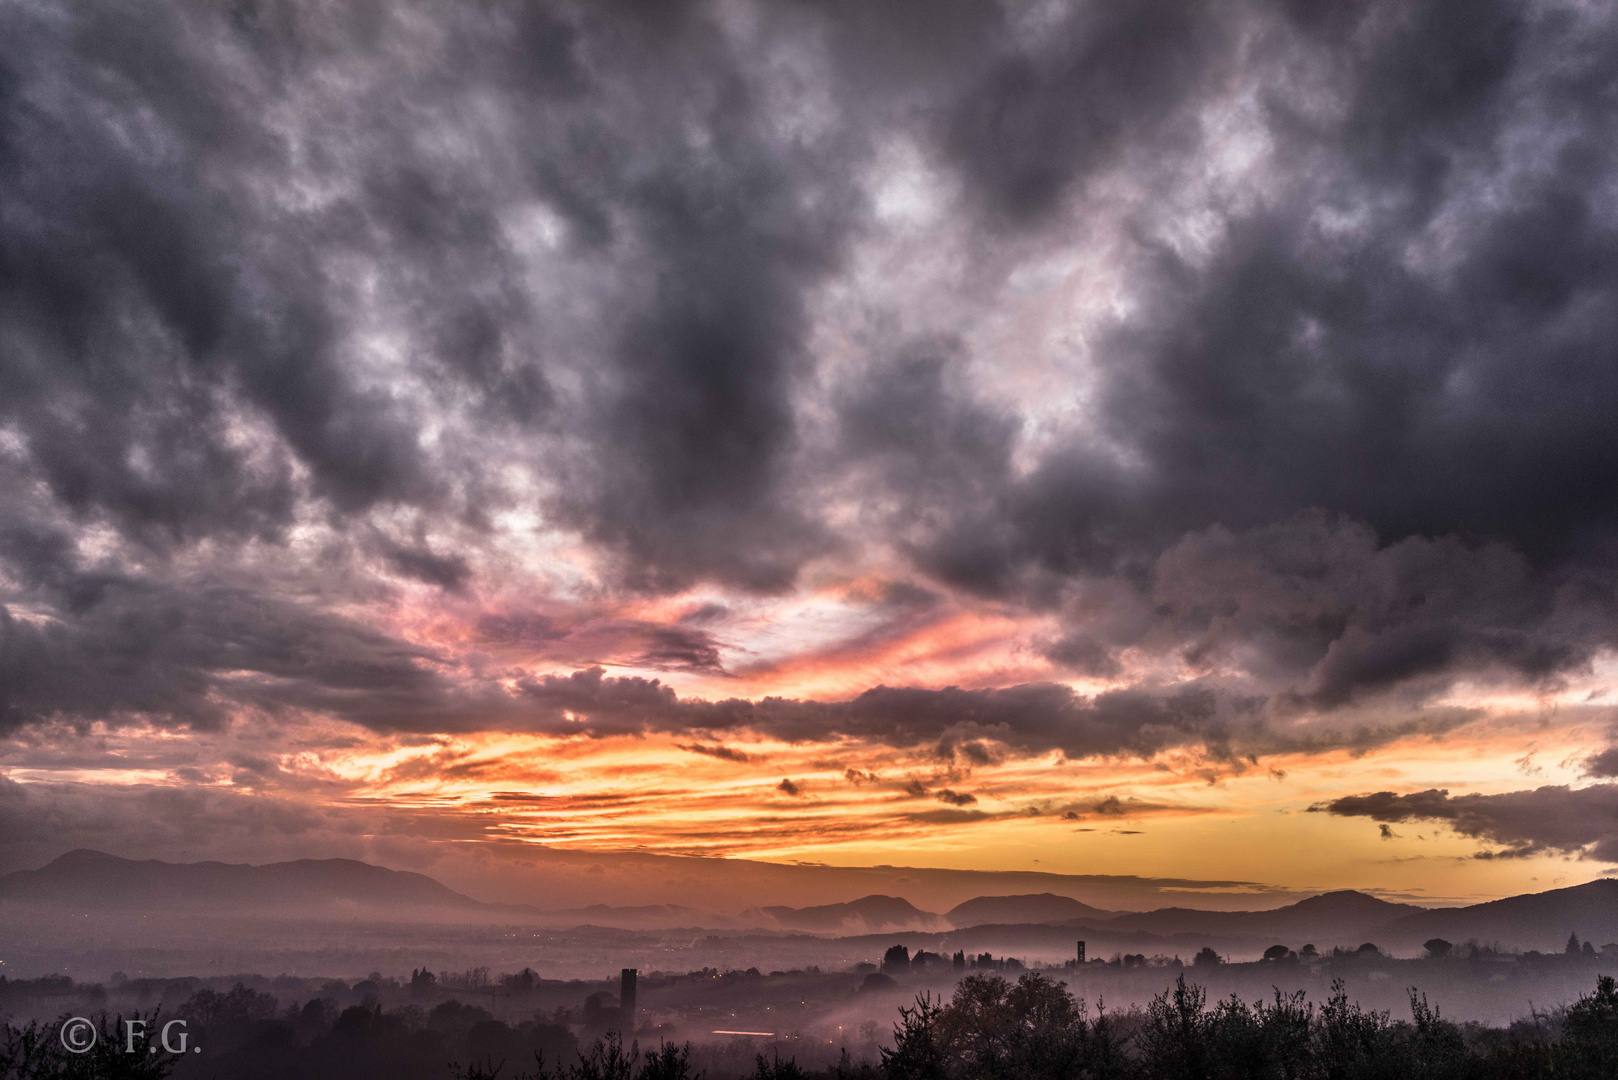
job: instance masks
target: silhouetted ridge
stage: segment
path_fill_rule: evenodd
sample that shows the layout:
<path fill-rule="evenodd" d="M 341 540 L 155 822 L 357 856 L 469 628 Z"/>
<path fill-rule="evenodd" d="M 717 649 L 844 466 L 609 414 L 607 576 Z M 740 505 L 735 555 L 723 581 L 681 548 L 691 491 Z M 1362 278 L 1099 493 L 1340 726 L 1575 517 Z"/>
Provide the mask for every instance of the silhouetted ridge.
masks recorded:
<path fill-rule="evenodd" d="M 1570 933 L 1599 945 L 1618 941 L 1618 880 L 1600 879 L 1576 886 L 1538 893 L 1524 894 L 1460 908 L 1435 909 L 1408 915 L 1388 923 L 1388 931 L 1402 940 L 1414 941 L 1438 936 L 1459 943 L 1474 939 L 1486 943 L 1496 940 L 1544 950 L 1560 950 Z"/>
<path fill-rule="evenodd" d="M 308 915 L 363 908 L 385 914 L 387 909 L 473 911 L 487 907 L 422 874 L 389 869 L 349 859 L 301 860 L 257 866 L 216 862 L 170 863 L 157 860 L 130 860 L 88 849 L 76 849 L 37 870 L 21 871 L 0 877 L 0 901 L 45 905 L 65 910 L 143 908 L 215 910 L 225 914 L 283 909 L 289 914 Z"/>
<path fill-rule="evenodd" d="M 1096 920 L 1113 918 L 1119 913 L 1093 907 L 1070 897 L 1049 893 L 1001 896 L 982 896 L 963 902 L 945 913 L 945 917 L 957 928 L 989 924 L 1056 923 L 1080 919 Z"/>
<path fill-rule="evenodd" d="M 1338 942 L 1366 934 L 1397 918 L 1423 911 L 1418 906 L 1388 902 L 1358 891 L 1346 890 L 1323 894 L 1273 909 L 1254 911 L 1213 911 L 1174 907 L 1124 915 L 1096 924 L 1109 930 L 1136 930 L 1159 934 L 1201 934 L 1238 936 L 1303 937 Z"/>
<path fill-rule="evenodd" d="M 941 927 L 942 921 L 937 914 L 922 911 L 903 898 L 874 894 L 848 902 L 799 908 L 770 905 L 759 910 L 782 927 L 810 931 L 833 932 L 864 928 L 872 930 L 895 929 L 926 929 Z"/>

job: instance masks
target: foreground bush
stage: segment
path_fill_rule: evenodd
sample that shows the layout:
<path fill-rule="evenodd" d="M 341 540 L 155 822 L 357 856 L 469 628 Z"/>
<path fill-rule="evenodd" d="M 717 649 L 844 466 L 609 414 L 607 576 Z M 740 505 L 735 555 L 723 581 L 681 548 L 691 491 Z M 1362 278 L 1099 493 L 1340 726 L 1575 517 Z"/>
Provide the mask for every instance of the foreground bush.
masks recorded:
<path fill-rule="evenodd" d="M 94 1042 L 84 1053 L 69 1053 L 60 1037 L 60 1025 L 67 1016 L 52 1024 L 33 1022 L 19 1028 L 6 1024 L 0 1027 L 0 1080 L 162 1080 L 173 1069 L 173 1059 L 166 1054 L 124 1053 L 125 1018 L 101 1015 L 97 1018 Z M 136 1013 L 127 1019 L 139 1028 L 154 1032 L 161 1027 L 157 1015 L 146 1016 Z"/>
<path fill-rule="evenodd" d="M 1349 1000 L 1340 980 L 1318 1009 L 1300 992 L 1250 1004 L 1233 996 L 1209 1006 L 1204 989 L 1180 977 L 1171 989 L 1155 997 L 1144 1011 L 1115 1019 L 1099 1008 L 1094 1017 L 1059 984 L 1032 972 L 1012 984 L 995 975 L 974 975 L 962 981 L 948 1005 L 924 996 L 900 1012 L 892 1049 L 881 1052 L 885 1080 L 1332 1080 L 1589 1080 L 1618 1077 L 1618 991 L 1611 977 L 1600 977 L 1595 993 L 1566 1010 L 1559 1038 L 1551 1039 L 1536 1026 L 1524 1037 L 1492 1033 L 1471 1040 L 1415 990 L 1410 991 L 1411 1020 L 1394 1021 L 1388 1013 L 1364 1010 Z"/>

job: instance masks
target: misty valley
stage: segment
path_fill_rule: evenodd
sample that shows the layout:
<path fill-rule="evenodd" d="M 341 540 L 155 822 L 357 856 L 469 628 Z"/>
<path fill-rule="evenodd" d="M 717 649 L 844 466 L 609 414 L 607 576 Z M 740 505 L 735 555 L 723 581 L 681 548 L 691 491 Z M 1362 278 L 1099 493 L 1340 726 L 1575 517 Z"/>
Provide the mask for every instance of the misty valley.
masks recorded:
<path fill-rule="evenodd" d="M 1134 955 L 1038 971 L 1011 957 L 933 958 L 893 946 L 879 964 L 861 963 L 852 970 L 700 970 L 565 981 L 483 968 L 349 979 L 267 976 L 132 978 L 121 972 L 103 984 L 58 976 L 0 980 L 6 1043 L 0 1050 L 0 1076 L 22 1080 L 50 1076 L 394 1078 L 554 1077 L 560 1080 L 879 1078 L 1266 1076 L 1313 1077 L 1482 1076 L 1608 1076 L 1618 1063 L 1618 958 L 1584 953 L 1511 955 L 1469 947 L 1457 954 L 1400 960 L 1370 949 L 1232 963 L 1205 956 L 1190 963 Z M 100 1025 L 98 1044 L 78 1058 L 57 1048 L 59 1024 L 81 1015 Z M 1531 1003 L 1509 1023 L 1492 1025 L 1465 1018 L 1479 1011 L 1498 1012 L 1511 1000 Z M 174 1045 L 162 1024 L 185 1021 Z"/>
<path fill-rule="evenodd" d="M 1054 893 L 972 897 L 937 913 L 884 894 L 808 908 L 769 904 L 708 921 L 727 925 L 656 925 L 692 909 L 596 906 L 556 911 L 479 903 L 428 878 L 341 859 L 259 866 L 137 862 L 85 850 L 0 878 L 0 1015 L 7 1025 L 6 1080 L 49 1076 L 302 1077 L 550 1077 L 566 1080 L 828 1076 L 915 1077 L 1402 1076 L 1413 1053 L 1433 1059 L 1422 1076 L 1572 1076 L 1617 1062 L 1618 882 L 1605 881 L 1466 907 L 1425 909 L 1350 891 L 1322 894 L 1268 910 L 1106 910 Z M 75 1016 L 97 1026 L 89 1050 L 66 1052 L 62 1025 Z"/>

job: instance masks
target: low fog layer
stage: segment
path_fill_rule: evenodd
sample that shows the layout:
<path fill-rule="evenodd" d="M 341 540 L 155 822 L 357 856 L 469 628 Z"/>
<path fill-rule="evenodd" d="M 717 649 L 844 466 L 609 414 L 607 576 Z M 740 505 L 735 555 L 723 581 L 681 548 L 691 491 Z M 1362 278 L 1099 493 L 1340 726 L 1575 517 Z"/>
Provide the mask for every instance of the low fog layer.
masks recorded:
<path fill-rule="evenodd" d="M 82 984 L 149 979 L 232 978 L 247 973 L 306 980 L 400 978 L 412 971 L 529 972 L 543 983 L 600 980 L 628 966 L 647 973 L 702 973 L 700 987 L 763 979 L 742 996 L 759 1004 L 790 1002 L 802 987 L 818 1000 L 816 1025 L 856 1005 L 850 994 L 896 947 L 923 959 L 898 971 L 895 985 L 863 986 L 857 1002 L 880 1001 L 886 1010 L 915 991 L 951 984 L 986 954 L 1001 966 L 1056 969 L 1077 991 L 1124 1005 L 1143 1002 L 1199 955 L 1232 963 L 1193 969 L 1219 993 L 1261 994 L 1271 985 L 1316 991 L 1342 976 L 1382 1008 L 1415 982 L 1471 1017 L 1502 1022 L 1573 993 L 1618 955 L 1618 884 L 1609 880 L 1466 907 L 1426 909 L 1353 891 L 1325 893 L 1261 911 L 1222 911 L 1173 906 L 1126 912 L 1052 893 L 982 895 L 938 912 L 899 897 L 874 894 L 830 904 L 755 907 L 723 914 L 675 905 L 547 910 L 531 905 L 483 903 L 424 877 L 341 859 L 260 866 L 139 862 L 79 850 L 36 870 L 0 876 L 0 960 L 9 978 L 66 977 Z M 1435 939 L 1456 946 L 1442 961 L 1431 956 Z M 1563 959 L 1569 935 L 1589 945 Z M 1090 963 L 1074 966 L 1080 940 Z M 644 1002 L 650 1009 L 657 995 L 655 979 Z M 962 967 L 940 961 L 961 955 Z"/>
<path fill-rule="evenodd" d="M 1408 988 L 1418 988 L 1451 1019 L 1501 1026 L 1570 1004 L 1593 987 L 1598 975 L 1618 973 L 1618 957 L 1577 953 L 1512 955 L 1464 946 L 1446 956 L 1399 960 L 1373 950 L 1233 964 L 1207 959 L 1126 956 L 1043 970 L 1077 997 L 1119 1016 L 1141 1008 L 1183 976 L 1216 1000 L 1235 994 L 1249 1002 L 1299 990 L 1323 1002 L 1338 981 L 1361 1006 L 1408 1017 Z M 111 980 L 85 982 L 59 977 L 0 983 L 0 1011 L 13 1020 L 161 1008 L 166 1016 L 186 1016 L 199 1010 L 195 997 L 202 989 L 224 994 L 237 984 L 274 999 L 256 1006 L 264 1016 L 296 1015 L 311 1007 L 329 1020 L 350 1006 L 364 1005 L 450 1023 L 463 1006 L 512 1026 L 535 1021 L 566 1026 L 576 1035 L 591 1036 L 618 1022 L 620 971 L 604 958 L 590 978 L 541 979 L 530 969 L 402 967 L 354 978 L 236 973 L 156 979 L 119 971 Z M 644 1047 L 664 1040 L 762 1048 L 777 1045 L 806 1063 L 834 1061 L 842 1048 L 874 1060 L 876 1044 L 891 1044 L 890 1029 L 901 1008 L 923 993 L 947 999 L 965 976 L 991 973 L 1015 981 L 1026 969 L 1015 957 L 971 957 L 965 970 L 946 962 L 908 971 L 888 963 L 833 969 L 706 968 L 681 971 L 640 969 L 634 1034 Z M 510 945 L 508 952 L 539 956 L 539 949 L 526 943 Z"/>

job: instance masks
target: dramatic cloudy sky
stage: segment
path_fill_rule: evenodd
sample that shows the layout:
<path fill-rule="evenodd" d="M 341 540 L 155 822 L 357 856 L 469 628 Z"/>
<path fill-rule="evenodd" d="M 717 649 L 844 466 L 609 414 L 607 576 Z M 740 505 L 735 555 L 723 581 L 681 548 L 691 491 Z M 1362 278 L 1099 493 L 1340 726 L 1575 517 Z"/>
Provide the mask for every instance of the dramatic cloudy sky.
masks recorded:
<path fill-rule="evenodd" d="M 340 854 L 441 871 L 526 845 L 819 861 L 1158 875 L 1460 899 L 1573 883 L 1618 866 L 1618 334 L 1618 13 L 1594 0 L 1093 2 L 327 3 L 7 4 L 0 13 L 0 870 L 38 864 L 75 845 L 145 856 L 249 859 Z"/>

